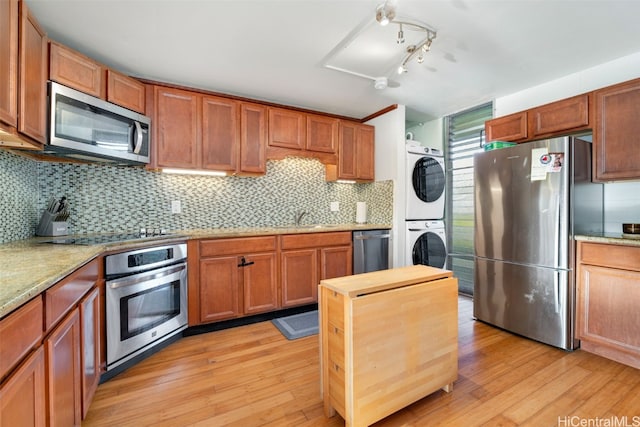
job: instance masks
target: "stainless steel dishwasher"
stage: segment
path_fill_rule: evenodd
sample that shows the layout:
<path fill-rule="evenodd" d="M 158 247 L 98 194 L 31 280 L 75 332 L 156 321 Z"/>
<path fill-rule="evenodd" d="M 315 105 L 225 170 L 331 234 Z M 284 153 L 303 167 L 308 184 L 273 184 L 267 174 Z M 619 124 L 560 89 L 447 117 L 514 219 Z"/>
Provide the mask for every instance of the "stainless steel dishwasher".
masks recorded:
<path fill-rule="evenodd" d="M 386 229 L 382 230 L 353 231 L 353 273 L 356 274 L 375 271 L 389 269 L 389 249 L 391 236 L 389 230 Z"/>

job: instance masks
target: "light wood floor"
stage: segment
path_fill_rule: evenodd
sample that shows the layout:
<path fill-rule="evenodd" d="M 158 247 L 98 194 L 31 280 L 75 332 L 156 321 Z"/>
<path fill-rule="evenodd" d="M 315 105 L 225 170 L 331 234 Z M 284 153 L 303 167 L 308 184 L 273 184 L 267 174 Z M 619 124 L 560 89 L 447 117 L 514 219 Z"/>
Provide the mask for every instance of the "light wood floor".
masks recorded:
<path fill-rule="evenodd" d="M 319 360 L 317 335 L 288 342 L 269 321 L 182 339 L 100 386 L 83 426 L 277 426 L 345 426 L 341 417 L 325 418 L 319 392 Z M 379 422 L 374 426 L 534 426 L 611 425 L 615 424 L 575 424 L 581 420 L 626 417 L 627 425 L 640 425 L 640 371 L 578 350 L 570 353 L 518 337 L 473 320 L 471 299 L 459 297 L 459 376 L 452 393 L 437 392 Z"/>

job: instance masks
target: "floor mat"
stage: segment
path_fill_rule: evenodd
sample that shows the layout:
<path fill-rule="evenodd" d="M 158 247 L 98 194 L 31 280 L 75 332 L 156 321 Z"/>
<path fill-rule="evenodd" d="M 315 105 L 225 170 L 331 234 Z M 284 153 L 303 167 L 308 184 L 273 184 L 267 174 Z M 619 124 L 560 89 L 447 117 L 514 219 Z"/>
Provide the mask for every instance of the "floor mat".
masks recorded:
<path fill-rule="evenodd" d="M 287 339 L 292 340 L 303 337 L 316 334 L 318 333 L 318 310 L 307 312 L 275 319 L 271 321 Z"/>

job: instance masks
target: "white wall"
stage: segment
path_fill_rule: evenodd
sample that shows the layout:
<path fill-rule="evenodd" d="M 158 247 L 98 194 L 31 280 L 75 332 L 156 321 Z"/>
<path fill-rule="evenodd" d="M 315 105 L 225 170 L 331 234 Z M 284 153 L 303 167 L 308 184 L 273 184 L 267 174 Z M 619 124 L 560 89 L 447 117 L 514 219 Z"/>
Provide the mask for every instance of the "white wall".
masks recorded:
<path fill-rule="evenodd" d="M 498 117 L 580 94 L 603 87 L 640 77 L 640 52 L 568 75 L 564 77 L 505 96 L 497 98 L 494 102 L 494 117 Z"/>
<path fill-rule="evenodd" d="M 405 239 L 405 181 L 404 177 L 405 171 L 405 156 L 404 152 L 405 140 L 405 105 L 399 105 L 396 109 L 367 122 L 367 124 L 375 126 L 375 172 L 376 180 L 380 181 L 393 180 L 393 217 L 391 250 L 392 254 L 392 267 L 403 266 Z"/>
<path fill-rule="evenodd" d="M 438 150 L 444 151 L 444 130 L 443 125 L 444 119 L 440 118 L 419 125 L 415 125 L 405 130 L 408 132 L 412 132 L 414 136 L 413 140 L 420 142 L 421 145 L 431 148 L 440 149 Z"/>
<path fill-rule="evenodd" d="M 512 94 L 498 98 L 494 102 L 494 116 L 498 117 L 587 92 L 600 88 L 640 77 L 640 52 L 612 61 Z M 605 232 L 614 233 L 621 233 L 621 222 L 640 222 L 640 181 L 625 182 L 607 183 L 604 189 L 605 221 Z"/>

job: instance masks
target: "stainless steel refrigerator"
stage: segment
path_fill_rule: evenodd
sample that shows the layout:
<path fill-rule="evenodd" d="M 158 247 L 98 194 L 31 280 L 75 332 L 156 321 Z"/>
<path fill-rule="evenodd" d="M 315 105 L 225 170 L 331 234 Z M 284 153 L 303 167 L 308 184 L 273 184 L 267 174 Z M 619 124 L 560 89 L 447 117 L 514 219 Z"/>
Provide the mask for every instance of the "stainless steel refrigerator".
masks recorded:
<path fill-rule="evenodd" d="M 516 145 L 512 147 L 479 153 L 474 158 L 475 246 L 474 315 L 477 319 L 547 344 L 565 349 L 575 349 L 578 343 L 574 338 L 575 310 L 575 252 L 574 235 L 603 231 L 603 185 L 591 182 L 591 144 L 571 136 Z"/>

